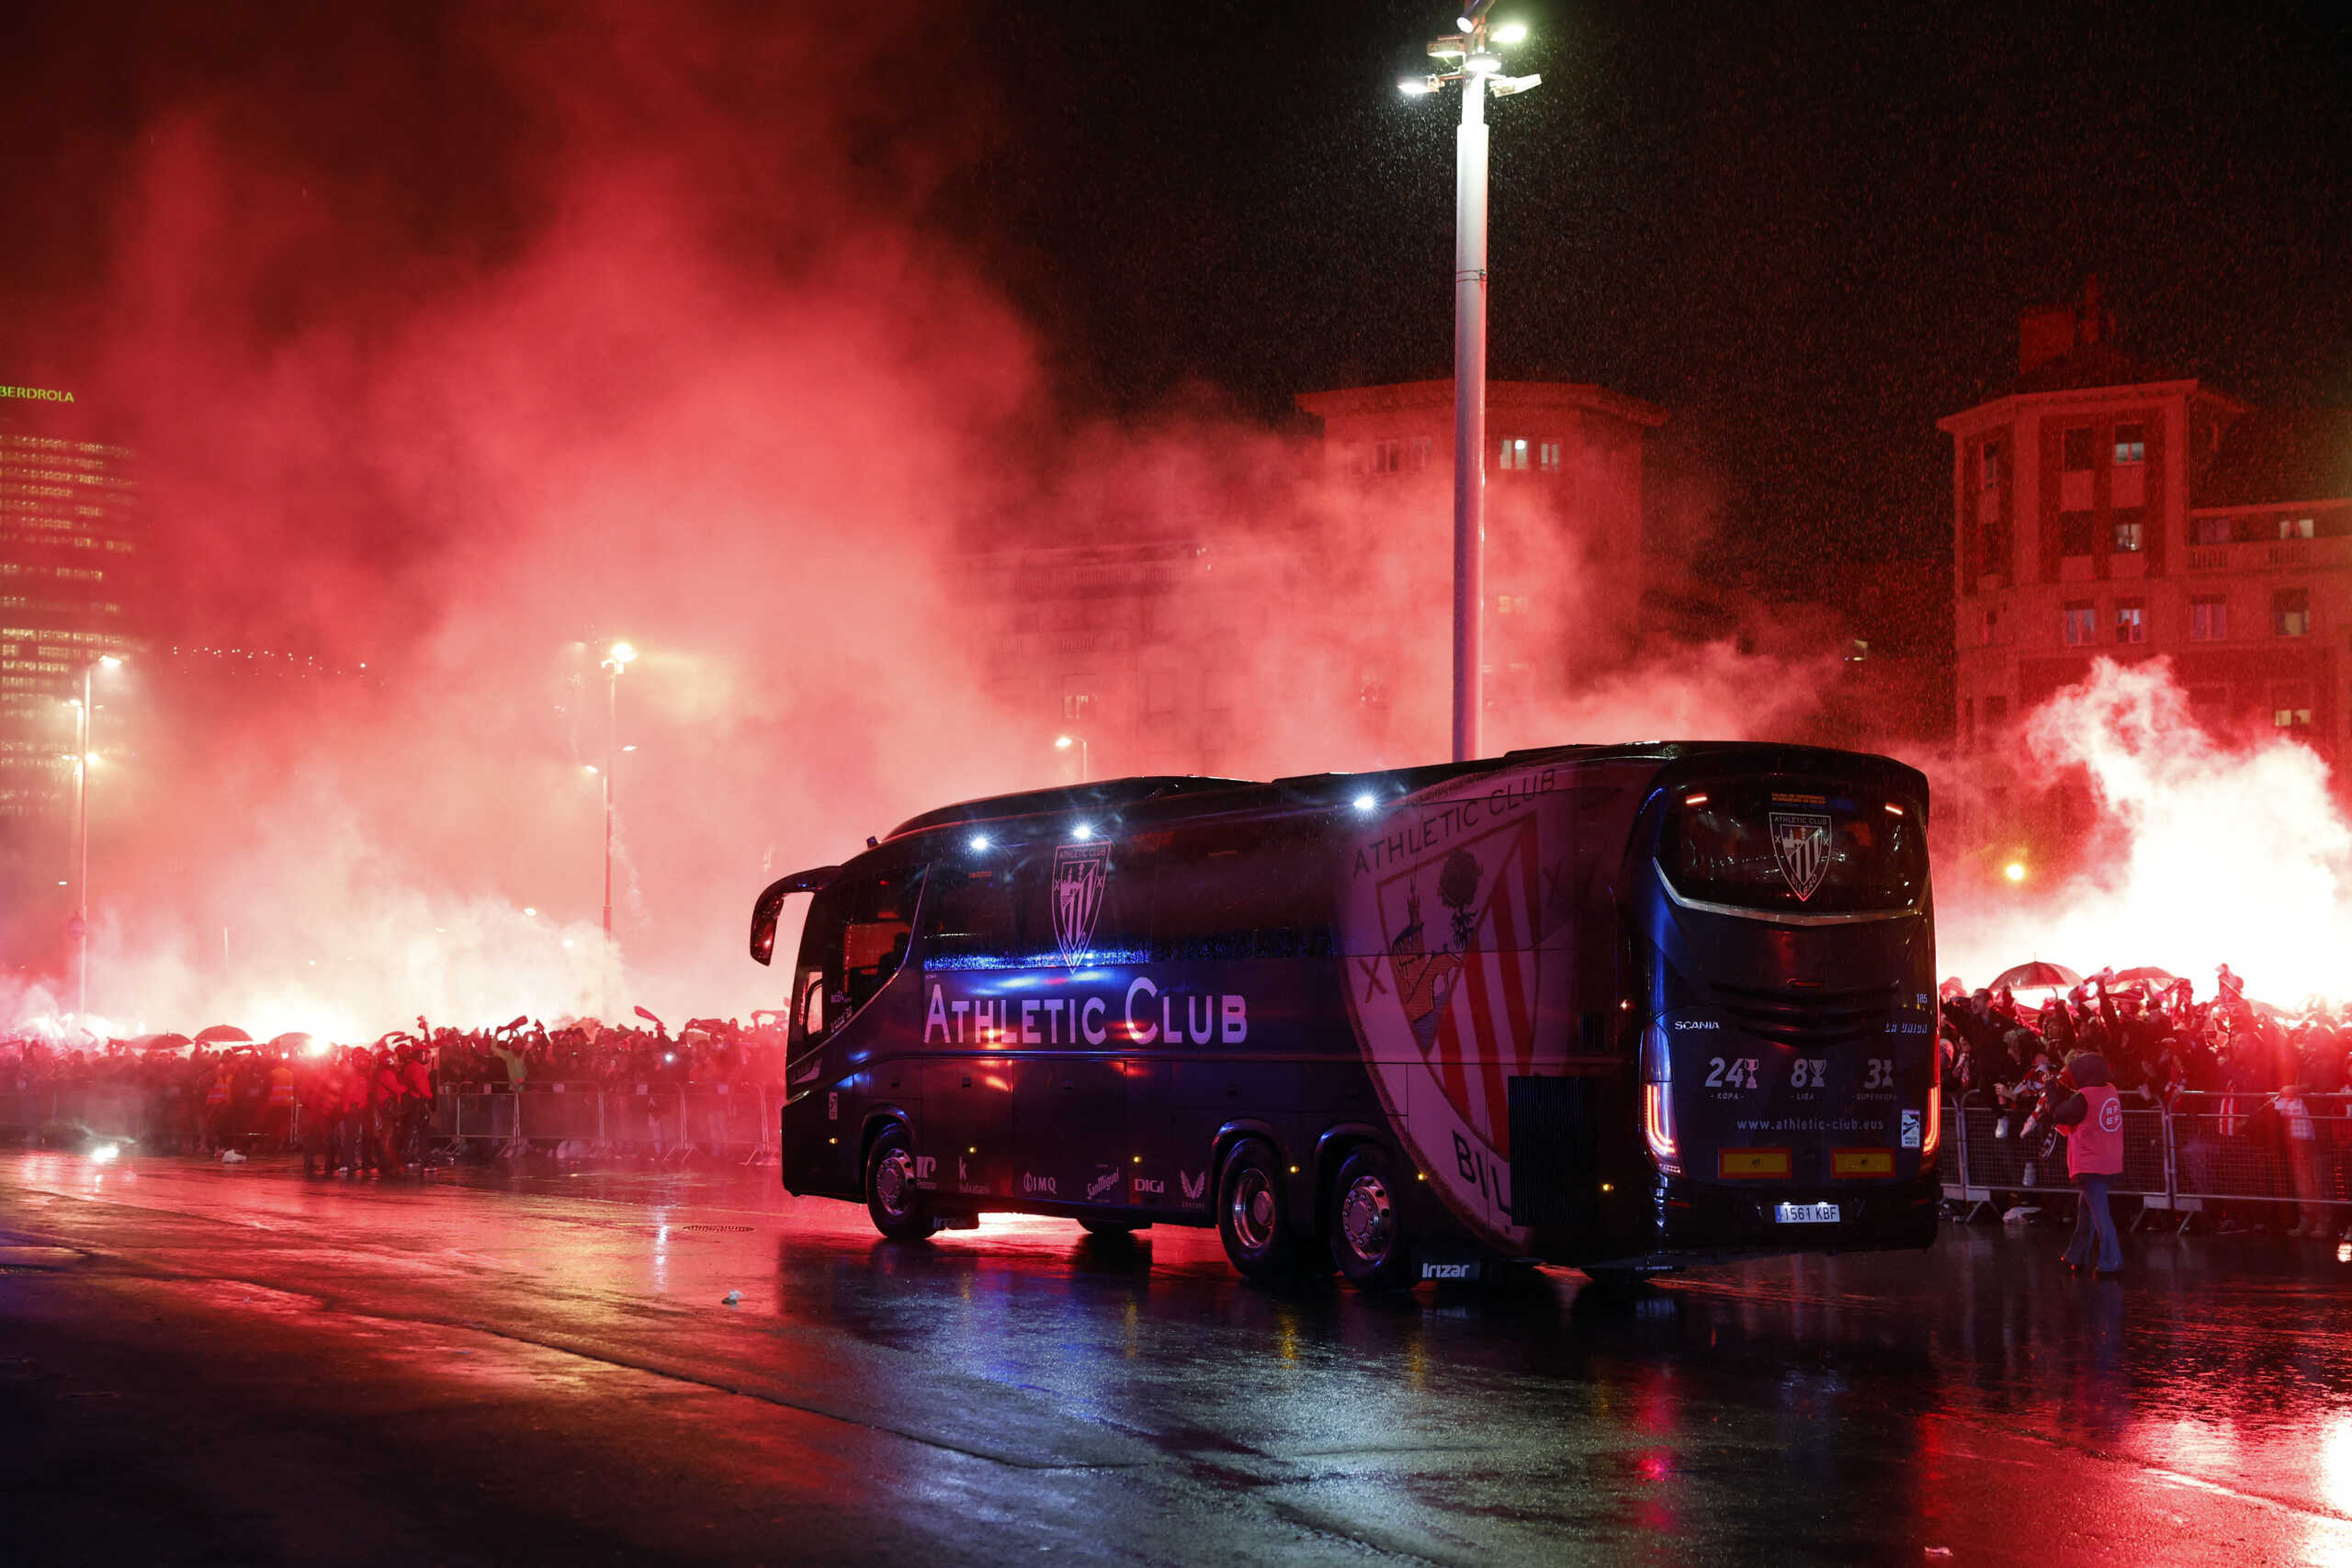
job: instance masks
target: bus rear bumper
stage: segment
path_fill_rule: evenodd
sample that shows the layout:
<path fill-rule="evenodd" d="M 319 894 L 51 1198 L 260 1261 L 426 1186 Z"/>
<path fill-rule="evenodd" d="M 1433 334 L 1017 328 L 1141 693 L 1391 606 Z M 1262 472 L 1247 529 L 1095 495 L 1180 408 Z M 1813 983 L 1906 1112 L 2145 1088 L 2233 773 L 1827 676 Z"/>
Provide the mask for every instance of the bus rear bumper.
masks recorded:
<path fill-rule="evenodd" d="M 1564 1259 L 1582 1265 L 1641 1269 L 1662 1269 L 1744 1257 L 1923 1248 L 1932 1244 L 1939 1229 L 1939 1181 L 1932 1172 L 1911 1181 L 1870 1187 L 1743 1189 L 1669 1178 L 1659 1178 L 1649 1205 L 1648 1222 L 1632 1234 L 1611 1236 L 1603 1247 L 1618 1256 Z M 1839 1216 L 1835 1222 L 1783 1220 L 1782 1205 L 1808 1207 L 1835 1203 Z"/>

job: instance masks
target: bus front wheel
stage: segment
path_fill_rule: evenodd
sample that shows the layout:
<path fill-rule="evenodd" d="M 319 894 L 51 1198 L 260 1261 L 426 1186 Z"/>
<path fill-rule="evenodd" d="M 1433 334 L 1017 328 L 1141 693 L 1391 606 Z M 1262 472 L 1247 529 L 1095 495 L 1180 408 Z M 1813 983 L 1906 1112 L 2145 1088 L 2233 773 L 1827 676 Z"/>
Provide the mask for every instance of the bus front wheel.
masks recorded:
<path fill-rule="evenodd" d="M 1414 1283 L 1412 1247 L 1404 1223 L 1391 1164 L 1382 1150 L 1368 1145 L 1351 1153 L 1338 1170 L 1331 1191 L 1329 1243 L 1332 1259 L 1344 1277 L 1360 1290 L 1377 1291 L 1405 1288 Z"/>
<path fill-rule="evenodd" d="M 913 1241 L 930 1235 L 934 1228 L 928 1194 L 915 1185 L 916 1166 L 906 1128 L 894 1124 L 876 1136 L 868 1153 L 865 1182 L 867 1207 L 875 1227 L 887 1238 Z"/>
<path fill-rule="evenodd" d="M 1218 1230 L 1227 1256 L 1239 1273 L 1254 1278 L 1271 1278 L 1293 1271 L 1299 1244 L 1283 1196 L 1284 1171 L 1273 1148 L 1262 1139 L 1246 1138 L 1235 1145 L 1223 1164 L 1219 1181 Z"/>

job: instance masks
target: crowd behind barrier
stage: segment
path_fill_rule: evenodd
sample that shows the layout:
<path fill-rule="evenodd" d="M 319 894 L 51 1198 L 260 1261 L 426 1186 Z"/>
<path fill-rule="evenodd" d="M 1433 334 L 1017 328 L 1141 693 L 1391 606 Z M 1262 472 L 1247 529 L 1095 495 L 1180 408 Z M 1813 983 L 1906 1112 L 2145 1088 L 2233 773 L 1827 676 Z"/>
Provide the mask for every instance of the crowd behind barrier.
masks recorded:
<path fill-rule="evenodd" d="M 606 1026 L 592 1019 L 549 1030 L 527 1018 L 495 1030 L 432 1029 L 390 1032 L 368 1046 L 330 1045 L 296 1034 L 256 1044 L 232 1030 L 209 1030 L 194 1043 L 178 1036 L 77 1042 L 51 1028 L 0 1035 L 0 1134 L 133 1139 L 144 1150 L 220 1155 L 302 1150 L 306 1170 L 395 1171 L 436 1158 L 540 1149 L 565 1154 L 693 1154 L 751 1160 L 773 1156 L 786 1036 L 776 1014 L 756 1014 L 750 1028 L 733 1020 L 694 1020 L 673 1038 L 657 1019 L 650 1029 Z"/>

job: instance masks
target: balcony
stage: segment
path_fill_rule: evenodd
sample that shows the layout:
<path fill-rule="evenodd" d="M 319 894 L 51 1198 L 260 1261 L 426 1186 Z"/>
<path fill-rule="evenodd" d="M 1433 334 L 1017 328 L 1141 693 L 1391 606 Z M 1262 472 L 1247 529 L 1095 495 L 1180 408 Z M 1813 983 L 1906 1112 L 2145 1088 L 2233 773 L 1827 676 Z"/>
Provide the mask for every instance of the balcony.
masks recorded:
<path fill-rule="evenodd" d="M 2352 565 L 2352 537 L 2244 541 L 2217 545 L 2193 545 L 2188 547 L 2187 568 L 2189 572 L 2241 572 L 2340 569 Z"/>

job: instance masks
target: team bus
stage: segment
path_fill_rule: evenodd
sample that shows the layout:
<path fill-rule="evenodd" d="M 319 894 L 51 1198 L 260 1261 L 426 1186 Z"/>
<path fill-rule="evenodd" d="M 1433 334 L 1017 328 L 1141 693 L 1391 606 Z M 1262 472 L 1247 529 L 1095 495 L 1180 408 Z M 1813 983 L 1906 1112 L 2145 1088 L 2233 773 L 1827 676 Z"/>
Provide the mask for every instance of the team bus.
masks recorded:
<path fill-rule="evenodd" d="M 781 1178 L 790 1191 L 863 1201 L 884 1235 L 916 1238 L 1001 1210 L 1069 1217 L 1094 1233 L 1215 1224 L 1234 1266 L 1250 1276 L 1334 1267 L 1365 1289 L 1471 1277 L 1499 1260 L 1565 1262 L 1617 1279 L 1740 1255 L 1927 1247 L 1935 1235 L 1939 1127 L 1927 782 L 1884 757 L 1774 744 L 1675 742 L 1554 749 L 1380 773 L 1243 781 L 1148 776 L 971 801 L 919 815 L 845 863 L 780 878 L 755 903 L 751 955 L 770 962 L 785 900 L 812 894 L 792 973 Z"/>

